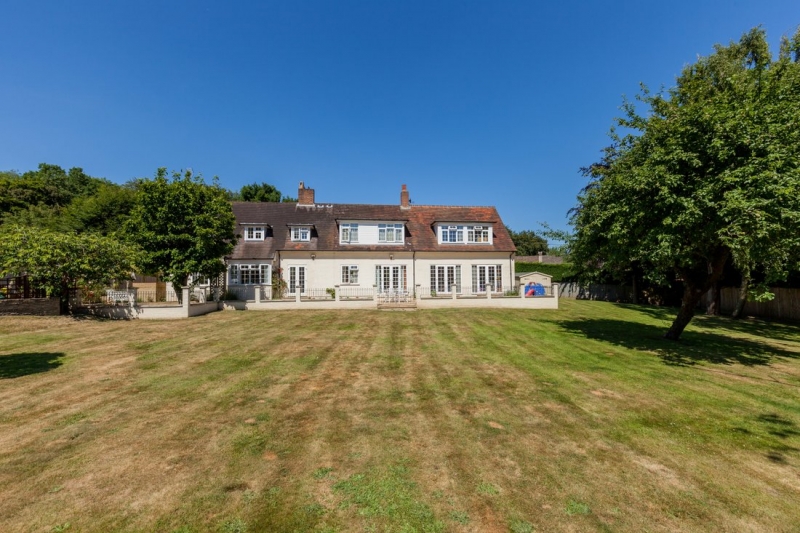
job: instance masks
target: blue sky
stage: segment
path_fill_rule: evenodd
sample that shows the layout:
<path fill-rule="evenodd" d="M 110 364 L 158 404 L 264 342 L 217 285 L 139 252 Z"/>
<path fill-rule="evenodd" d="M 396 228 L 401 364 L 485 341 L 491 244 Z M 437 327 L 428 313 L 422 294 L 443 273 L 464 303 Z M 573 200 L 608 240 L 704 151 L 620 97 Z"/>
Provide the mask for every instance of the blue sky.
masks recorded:
<path fill-rule="evenodd" d="M 535 229 L 540 221 L 566 229 L 568 212 L 585 181 L 578 169 L 597 160 L 624 94 L 635 95 L 641 81 L 655 88 L 671 85 L 683 66 L 712 51 L 713 44 L 736 40 L 747 30 L 761 23 L 775 49 L 781 34 L 792 34 L 800 21 L 800 1 L 542 2 L 348 1 L 220 2 L 212 1 L 1 1 L 0 6 L 0 169 L 27 171 L 44 161 L 120 182 L 153 175 L 157 167 L 191 168 L 209 178 L 217 174 L 225 187 L 236 190 L 246 183 L 265 181 L 294 196 L 299 180 L 316 189 L 317 201 L 337 203 L 398 203 L 401 183 L 407 184 L 414 204 L 495 205 L 512 229 Z"/>

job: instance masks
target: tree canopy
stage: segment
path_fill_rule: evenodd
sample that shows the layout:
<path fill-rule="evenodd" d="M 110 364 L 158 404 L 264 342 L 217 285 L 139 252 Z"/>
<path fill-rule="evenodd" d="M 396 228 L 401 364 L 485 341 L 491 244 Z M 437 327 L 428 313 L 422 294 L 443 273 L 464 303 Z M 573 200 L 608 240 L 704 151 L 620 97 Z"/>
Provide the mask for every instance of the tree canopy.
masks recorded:
<path fill-rule="evenodd" d="M 283 195 L 274 185 L 263 182 L 245 185 L 240 189 L 239 197 L 242 201 L 255 202 L 296 202 L 296 199 Z"/>
<path fill-rule="evenodd" d="M 136 202 L 125 227 L 128 238 L 142 249 L 141 271 L 147 274 L 157 275 L 179 287 L 186 285 L 189 275 L 196 273 L 213 278 L 226 270 L 222 258 L 232 252 L 235 241 L 234 229 L 235 219 L 225 190 L 215 182 L 208 186 L 200 176 L 193 176 L 191 171 L 172 173 L 171 180 L 167 176 L 167 168 L 159 168 L 154 179 L 138 181 Z"/>
<path fill-rule="evenodd" d="M 68 299 L 68 291 L 76 286 L 102 284 L 109 284 L 115 280 L 129 279 L 134 270 L 137 256 L 135 249 L 115 239 L 87 233 L 77 234 L 58 232 L 37 228 L 14 226 L 3 226 L 3 237 L 0 241 L 0 275 L 28 275 L 36 286 L 45 289 L 49 296 L 60 296 L 62 305 L 62 312 L 65 312 Z"/>
<path fill-rule="evenodd" d="M 531 230 L 523 230 L 518 232 L 514 231 L 510 228 L 507 228 L 513 242 L 517 249 L 517 255 L 522 256 L 533 256 L 541 252 L 547 253 L 548 249 L 548 244 L 545 238 L 541 237 Z"/>
<path fill-rule="evenodd" d="M 759 268 L 767 281 L 785 278 L 788 269 L 797 268 L 800 241 L 800 30 L 791 39 L 782 38 L 779 56 L 774 61 L 763 30 L 756 28 L 742 36 L 739 42 L 716 46 L 713 53 L 684 68 L 673 88 L 655 95 L 644 88 L 638 99 L 648 112 L 641 116 L 635 104 L 626 100 L 618 125 L 628 131 L 623 135 L 612 129 L 612 142 L 599 162 L 583 170 L 590 181 L 579 197 L 571 218 L 576 231 L 572 252 L 574 262 L 590 274 L 601 269 L 621 274 L 638 264 L 650 281 L 663 284 L 678 280 L 684 285 L 681 309 L 665 337 L 677 340 L 692 317 L 699 299 L 720 277 L 729 258 L 741 272 Z"/>
<path fill-rule="evenodd" d="M 91 177 L 78 167 L 65 171 L 57 165 L 41 163 L 36 171 L 29 171 L 21 175 L 12 171 L 0 172 L 0 215 L 4 224 L 38 227 L 57 231 L 82 232 L 87 231 L 108 234 L 118 231 L 132 206 L 135 193 L 131 185 L 121 186 L 104 179 Z"/>

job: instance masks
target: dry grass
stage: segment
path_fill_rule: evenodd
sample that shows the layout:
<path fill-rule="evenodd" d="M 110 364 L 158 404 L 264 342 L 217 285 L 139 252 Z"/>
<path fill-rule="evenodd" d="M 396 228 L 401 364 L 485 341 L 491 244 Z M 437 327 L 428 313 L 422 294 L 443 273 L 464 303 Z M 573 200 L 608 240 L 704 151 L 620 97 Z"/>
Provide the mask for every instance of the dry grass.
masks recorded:
<path fill-rule="evenodd" d="M 700 318 L 678 346 L 658 339 L 670 311 L 602 303 L 566 301 L 560 311 L 483 311 L 218 313 L 181 322 L 114 321 L 0 317 L 0 531 L 163 531 L 167 532 L 354 531 L 797 531 L 800 523 L 800 327 Z"/>

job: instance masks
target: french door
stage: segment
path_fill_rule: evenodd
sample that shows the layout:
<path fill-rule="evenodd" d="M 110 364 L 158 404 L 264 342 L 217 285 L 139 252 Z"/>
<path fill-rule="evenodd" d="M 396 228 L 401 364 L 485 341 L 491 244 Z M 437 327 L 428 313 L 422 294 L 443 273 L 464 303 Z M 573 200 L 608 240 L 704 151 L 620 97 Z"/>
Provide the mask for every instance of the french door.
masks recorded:
<path fill-rule="evenodd" d="M 376 283 L 379 293 L 405 291 L 407 287 L 406 270 L 406 265 L 384 266 L 376 265 Z"/>
<path fill-rule="evenodd" d="M 489 288 L 493 292 L 498 292 L 502 291 L 502 280 L 501 273 L 502 269 L 501 265 L 472 265 L 472 289 L 473 293 L 484 292 Z"/>
<path fill-rule="evenodd" d="M 301 295 L 306 295 L 306 267 L 302 266 L 287 266 L 288 274 L 288 278 L 287 282 L 288 286 L 288 294 L 295 295 L 299 289 Z"/>
<path fill-rule="evenodd" d="M 456 285 L 456 292 L 461 292 L 461 269 L 460 265 L 431 265 L 431 290 L 440 293 L 450 293 L 452 285 Z"/>

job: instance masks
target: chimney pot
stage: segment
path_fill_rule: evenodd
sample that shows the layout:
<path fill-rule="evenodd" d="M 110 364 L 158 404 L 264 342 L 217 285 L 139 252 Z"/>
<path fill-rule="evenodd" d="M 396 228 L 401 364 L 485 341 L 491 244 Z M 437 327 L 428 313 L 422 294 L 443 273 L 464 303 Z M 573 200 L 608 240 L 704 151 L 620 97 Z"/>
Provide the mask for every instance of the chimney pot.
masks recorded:
<path fill-rule="evenodd" d="M 301 181 L 299 185 L 298 192 L 298 205 L 315 205 L 315 198 L 314 189 L 304 187 L 304 182 Z"/>
<path fill-rule="evenodd" d="M 400 207 L 403 209 L 410 209 L 410 204 L 409 193 L 406 184 L 403 184 L 401 188 L 400 203 Z"/>

